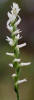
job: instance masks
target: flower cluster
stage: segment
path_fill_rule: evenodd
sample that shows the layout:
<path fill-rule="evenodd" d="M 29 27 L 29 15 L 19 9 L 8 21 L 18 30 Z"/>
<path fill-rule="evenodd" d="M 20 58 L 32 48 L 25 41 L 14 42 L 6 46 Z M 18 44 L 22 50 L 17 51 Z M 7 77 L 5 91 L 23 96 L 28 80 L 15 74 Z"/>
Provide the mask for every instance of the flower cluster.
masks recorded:
<path fill-rule="evenodd" d="M 18 89 L 18 84 L 28 81 L 26 79 L 20 80 L 19 79 L 19 75 L 20 69 L 22 66 L 26 66 L 32 64 L 29 62 L 26 63 L 22 62 L 21 64 L 21 59 L 19 57 L 20 54 L 19 49 L 27 45 L 25 44 L 27 43 L 19 44 L 18 45 L 18 40 L 22 38 L 20 35 L 21 30 L 18 28 L 19 23 L 20 25 L 21 19 L 19 15 L 18 15 L 20 10 L 19 6 L 17 5 L 19 4 L 13 3 L 13 6 L 11 6 L 11 12 L 8 12 L 8 18 L 9 18 L 7 22 L 7 27 L 8 29 L 11 33 L 11 39 L 8 35 L 6 39 L 11 47 L 12 47 L 13 51 L 12 53 L 6 52 L 6 55 L 12 56 L 13 58 L 12 64 L 11 62 L 9 65 L 12 69 L 14 66 L 15 70 L 15 73 L 12 74 L 12 76 L 14 80 L 14 85 L 16 93 L 17 93 Z"/>

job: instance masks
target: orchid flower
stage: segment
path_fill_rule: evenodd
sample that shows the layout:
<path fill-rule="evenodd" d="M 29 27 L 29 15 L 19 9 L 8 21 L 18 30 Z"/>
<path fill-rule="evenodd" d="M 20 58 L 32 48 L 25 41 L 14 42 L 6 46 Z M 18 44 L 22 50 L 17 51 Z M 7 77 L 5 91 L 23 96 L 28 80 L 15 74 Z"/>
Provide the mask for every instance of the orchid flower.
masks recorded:
<path fill-rule="evenodd" d="M 7 55 L 14 57 L 14 53 L 10 53 L 6 52 L 6 56 Z"/>
<path fill-rule="evenodd" d="M 15 15 L 10 13 L 9 11 L 8 13 L 8 17 L 11 22 L 14 22 L 16 18 L 16 16 Z"/>
<path fill-rule="evenodd" d="M 11 5 L 12 11 L 11 9 L 11 13 L 17 16 L 20 10 L 20 9 L 17 3 L 13 3 L 13 8 Z"/>
<path fill-rule="evenodd" d="M 21 20 L 20 16 L 18 16 L 19 19 L 18 20 L 15 24 L 16 26 L 20 24 Z"/>
<path fill-rule="evenodd" d="M 28 81 L 25 79 L 21 80 L 18 80 L 16 84 L 20 84 Z"/>
<path fill-rule="evenodd" d="M 7 41 L 8 41 L 10 46 L 13 46 L 14 44 L 14 43 L 13 39 L 12 39 L 7 36 L 6 42 Z"/>

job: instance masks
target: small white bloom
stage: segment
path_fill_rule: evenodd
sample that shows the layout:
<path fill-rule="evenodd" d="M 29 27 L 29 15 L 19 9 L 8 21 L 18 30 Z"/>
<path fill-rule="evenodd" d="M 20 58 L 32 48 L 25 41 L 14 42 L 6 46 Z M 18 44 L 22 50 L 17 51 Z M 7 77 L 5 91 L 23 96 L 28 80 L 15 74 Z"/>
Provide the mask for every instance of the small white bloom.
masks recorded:
<path fill-rule="evenodd" d="M 15 35 L 22 32 L 22 31 L 19 30 L 21 29 L 18 29 L 14 32 L 12 33 L 15 34 Z"/>
<path fill-rule="evenodd" d="M 10 53 L 6 52 L 6 55 L 13 56 L 14 58 L 14 53 Z"/>
<path fill-rule="evenodd" d="M 18 34 L 14 37 L 18 40 L 22 39 L 22 35 L 20 38 L 20 34 Z"/>
<path fill-rule="evenodd" d="M 20 62 L 21 60 L 20 59 L 16 59 L 16 57 L 13 62 Z"/>
<path fill-rule="evenodd" d="M 20 48 L 21 48 L 27 45 L 25 44 L 27 43 L 22 43 L 24 44 L 16 45 Z"/>
<path fill-rule="evenodd" d="M 18 80 L 16 83 L 16 84 L 20 84 L 28 81 L 25 79 L 22 80 Z"/>
<path fill-rule="evenodd" d="M 9 40 L 9 45 L 12 46 L 14 45 L 14 43 L 12 39 L 10 42 Z"/>
<path fill-rule="evenodd" d="M 14 44 L 13 39 L 7 36 L 6 42 L 7 41 L 8 41 L 10 46 L 13 46 Z"/>
<path fill-rule="evenodd" d="M 21 63 L 20 66 L 26 66 L 31 64 L 31 62 L 26 62 L 28 63 Z"/>
<path fill-rule="evenodd" d="M 13 75 L 12 73 L 12 77 L 15 77 L 16 76 L 15 72 Z"/>
<path fill-rule="evenodd" d="M 9 64 L 10 67 L 13 68 L 13 64 Z"/>
<path fill-rule="evenodd" d="M 18 12 L 19 14 L 20 9 L 17 3 L 13 3 L 13 7 L 11 7 L 12 9 L 11 13 L 16 15 L 17 17 Z"/>
<path fill-rule="evenodd" d="M 14 31 L 13 30 L 13 27 L 9 25 L 11 21 L 9 19 L 7 22 L 7 27 L 10 32 Z"/>
<path fill-rule="evenodd" d="M 16 17 L 15 15 L 8 12 L 8 16 L 10 21 L 13 22 L 15 21 Z"/>
<path fill-rule="evenodd" d="M 6 41 L 9 41 L 7 42 L 11 41 L 11 39 L 8 35 L 6 38 L 7 38 Z"/>
<path fill-rule="evenodd" d="M 21 22 L 21 19 L 19 15 L 18 17 L 19 19 L 18 20 L 15 24 L 16 26 L 20 24 L 19 23 Z"/>

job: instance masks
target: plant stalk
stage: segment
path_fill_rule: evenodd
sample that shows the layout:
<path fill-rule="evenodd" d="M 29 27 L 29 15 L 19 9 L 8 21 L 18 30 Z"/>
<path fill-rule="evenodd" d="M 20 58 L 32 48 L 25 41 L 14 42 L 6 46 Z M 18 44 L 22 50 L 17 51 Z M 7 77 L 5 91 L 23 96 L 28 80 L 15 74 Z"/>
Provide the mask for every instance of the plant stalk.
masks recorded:
<path fill-rule="evenodd" d="M 19 94 L 17 90 L 17 100 L 19 100 Z"/>

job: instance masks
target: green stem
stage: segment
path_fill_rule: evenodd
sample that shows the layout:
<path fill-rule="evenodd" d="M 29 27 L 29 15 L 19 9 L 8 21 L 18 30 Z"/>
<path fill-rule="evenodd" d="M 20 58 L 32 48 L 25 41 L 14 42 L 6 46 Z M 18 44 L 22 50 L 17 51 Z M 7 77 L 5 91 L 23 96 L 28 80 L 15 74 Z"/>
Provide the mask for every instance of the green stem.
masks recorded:
<path fill-rule="evenodd" d="M 19 96 L 18 85 L 15 84 L 14 88 L 17 98 L 17 100 L 19 100 Z"/>
<path fill-rule="evenodd" d="M 17 90 L 17 100 L 19 100 L 19 94 Z"/>

